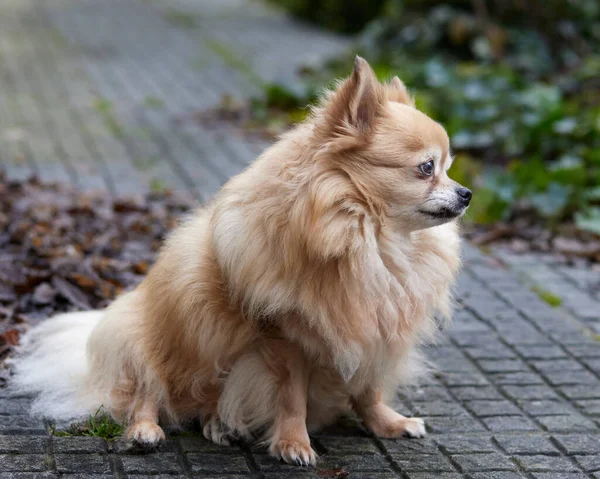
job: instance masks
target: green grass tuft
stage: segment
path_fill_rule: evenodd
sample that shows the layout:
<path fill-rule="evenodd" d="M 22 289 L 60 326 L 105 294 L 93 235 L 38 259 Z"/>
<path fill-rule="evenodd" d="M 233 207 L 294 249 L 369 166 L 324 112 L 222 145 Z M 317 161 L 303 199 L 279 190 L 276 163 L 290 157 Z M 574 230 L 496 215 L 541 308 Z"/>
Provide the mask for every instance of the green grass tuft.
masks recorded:
<path fill-rule="evenodd" d="M 101 115 L 103 119 L 104 124 L 108 129 L 116 138 L 121 139 L 125 138 L 125 133 L 123 127 L 119 122 L 113 111 L 113 104 L 108 100 L 104 98 L 99 98 L 95 100 L 93 105 L 93 109 Z"/>
<path fill-rule="evenodd" d="M 68 430 L 56 430 L 56 428 L 53 424 L 50 428 L 50 430 L 51 436 L 58 437 L 70 437 L 76 435 Z"/>
<path fill-rule="evenodd" d="M 55 426 L 51 426 L 50 431 L 52 436 L 61 437 L 81 436 L 98 437 L 108 440 L 112 440 L 118 438 L 123 434 L 124 430 L 123 426 L 117 423 L 106 413 L 100 409 L 93 415 L 91 415 L 85 423 L 72 424 L 68 430 L 56 430 Z"/>
<path fill-rule="evenodd" d="M 246 78 L 249 81 L 259 88 L 264 88 L 265 86 L 263 81 L 252 69 L 248 63 L 227 45 L 214 39 L 205 38 L 203 44 L 207 47 L 225 63 L 231 68 L 243 74 Z"/>
<path fill-rule="evenodd" d="M 539 296 L 538 297 L 552 307 L 559 307 L 562 303 L 562 299 L 558 296 L 548 291 L 543 289 L 538 286 L 534 286 L 530 289 Z"/>
<path fill-rule="evenodd" d="M 155 194 L 160 194 L 164 193 L 168 191 L 168 187 L 166 183 L 161 179 L 156 177 L 153 177 L 150 183 L 150 191 Z"/>

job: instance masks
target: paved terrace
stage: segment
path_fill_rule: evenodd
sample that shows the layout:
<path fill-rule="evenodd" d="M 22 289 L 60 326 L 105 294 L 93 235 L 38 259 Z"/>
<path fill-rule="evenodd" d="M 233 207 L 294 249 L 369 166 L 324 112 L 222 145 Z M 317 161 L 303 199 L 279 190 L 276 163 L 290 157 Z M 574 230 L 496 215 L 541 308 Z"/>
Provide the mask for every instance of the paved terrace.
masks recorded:
<path fill-rule="evenodd" d="M 43 180 L 68 181 L 87 189 L 102 188 L 116 194 L 129 194 L 148 191 L 158 186 L 189 192 L 204 199 L 256 157 L 265 145 L 249 142 L 236 133 L 207 131 L 189 118 L 195 113 L 216 106 L 225 95 L 243 99 L 260 93 L 260 83 L 278 81 L 294 89 L 298 68 L 338 54 L 347 47 L 348 41 L 299 25 L 253 0 L 3 0 L 0 4 L 0 160 L 12 177 L 27 177 L 35 173 Z"/>
<path fill-rule="evenodd" d="M 510 255 L 495 250 L 486 255 L 467 245 L 464 270 L 458 289 L 459 306 L 445 342 L 428 352 L 440 368 L 433 378 L 417 388 L 398 393 L 398 411 L 425 417 L 430 436 L 421 440 L 380 440 L 369 436 L 354 419 L 321 432 L 312 441 L 321 458 L 317 469 L 300 469 L 277 463 L 261 450 L 244 445 L 222 449 L 195 435 L 172 436 L 158 452 L 146 455 L 129 454 L 119 444 L 89 437 L 52 437 L 48 426 L 27 416 L 29 400 L 0 389 L 0 479 L 67 478 L 247 478 L 280 479 L 330 477 L 370 478 L 565 479 L 600 478 L 600 298 L 598 294 L 600 275 L 585 269 L 560 265 L 551 257 Z M 347 41 L 297 24 L 255 2 L 240 0 L 1 0 L 0 13 L 0 161 L 12 178 L 24 178 L 36 173 L 41 179 L 71 182 L 85 188 L 103 188 L 114 194 L 131 194 L 164 185 L 206 199 L 232 174 L 243 168 L 265 146 L 224 131 L 210 132 L 193 123 L 176 123 L 177 118 L 218 103 L 222 94 L 244 97 L 256 93 L 259 80 L 278 80 L 293 86 L 295 69 L 346 49 Z M 551 308 L 529 289 L 538 284 L 562 297 L 563 307 Z"/>

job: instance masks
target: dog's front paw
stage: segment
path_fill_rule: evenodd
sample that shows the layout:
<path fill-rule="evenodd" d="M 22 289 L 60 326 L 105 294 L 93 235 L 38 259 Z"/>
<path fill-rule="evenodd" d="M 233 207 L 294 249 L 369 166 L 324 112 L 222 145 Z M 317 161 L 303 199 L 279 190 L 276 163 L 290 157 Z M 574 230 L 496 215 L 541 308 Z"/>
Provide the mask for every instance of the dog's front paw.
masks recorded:
<path fill-rule="evenodd" d="M 386 407 L 385 414 L 375 416 L 375 419 L 366 420 L 366 425 L 376 436 L 384 438 L 394 438 L 403 437 L 420 438 L 425 436 L 426 432 L 424 420 L 420 418 L 407 418 Z"/>
<path fill-rule="evenodd" d="M 404 423 L 402 427 L 403 431 L 402 435 L 409 437 L 416 438 L 421 438 L 425 436 L 426 432 L 424 420 L 420 418 L 405 418 Z"/>
<path fill-rule="evenodd" d="M 126 438 L 146 448 L 156 447 L 160 442 L 165 440 L 165 433 L 159 425 L 151 421 L 140 421 L 130 426 L 126 432 Z"/>
<path fill-rule="evenodd" d="M 310 446 L 310 444 L 305 444 L 295 441 L 289 441 L 282 438 L 270 447 L 270 452 L 273 456 L 290 464 L 302 466 L 316 465 L 316 454 Z"/>

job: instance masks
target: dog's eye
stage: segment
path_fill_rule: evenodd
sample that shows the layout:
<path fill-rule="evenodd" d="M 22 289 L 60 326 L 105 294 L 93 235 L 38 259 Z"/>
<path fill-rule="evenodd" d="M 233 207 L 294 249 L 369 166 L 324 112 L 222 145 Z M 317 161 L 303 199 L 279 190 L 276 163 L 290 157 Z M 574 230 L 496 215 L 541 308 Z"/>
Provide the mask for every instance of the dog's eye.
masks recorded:
<path fill-rule="evenodd" d="M 426 176 L 430 176 L 433 174 L 434 170 L 434 164 L 433 160 L 430 160 L 420 165 L 419 166 L 420 171 Z"/>

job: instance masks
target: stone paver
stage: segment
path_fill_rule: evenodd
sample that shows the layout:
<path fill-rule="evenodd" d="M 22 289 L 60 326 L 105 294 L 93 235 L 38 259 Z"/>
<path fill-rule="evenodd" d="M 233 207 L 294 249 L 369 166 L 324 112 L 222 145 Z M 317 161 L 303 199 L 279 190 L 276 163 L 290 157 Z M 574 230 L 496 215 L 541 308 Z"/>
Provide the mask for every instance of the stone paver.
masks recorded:
<path fill-rule="evenodd" d="M 458 307 L 454 323 L 446 334 L 447 341 L 427 352 L 440 368 L 420 386 L 398 392 L 398 410 L 405 414 L 419 414 L 426 418 L 429 436 L 418 440 L 373 438 L 351 417 L 314 435 L 313 444 L 320 457 L 317 469 L 302 470 L 276 462 L 257 446 L 241 445 L 225 448 L 210 443 L 200 436 L 173 436 L 159 451 L 144 455 L 130 453 L 118 443 L 87 437 L 52 437 L 47 427 L 29 419 L 26 412 L 30 399 L 11 396 L 9 391 L 0 391 L 0 425 L 7 424 L 0 438 L 0 478 L 35 477 L 120 477 L 301 478 L 332 477 L 347 472 L 353 477 L 383 479 L 394 478 L 543 478 L 591 478 L 600 471 L 600 378 L 597 363 L 588 359 L 598 357 L 600 346 L 590 333 L 587 323 L 562 309 L 545 309 L 542 301 L 522 286 L 514 272 L 470 246 L 465 245 L 465 268 L 457 291 Z M 557 371 L 573 374 L 573 379 L 564 384 L 551 374 Z M 529 341 L 515 341 L 514 329 L 528 332 Z M 489 310 L 481 305 L 484 299 L 490 303 Z M 520 300 L 512 297 L 510 291 L 518 292 Z"/>
<path fill-rule="evenodd" d="M 164 188 L 184 191 L 206 200 L 233 174 L 245 167 L 265 145 L 261 142 L 250 142 L 238 133 L 206 130 L 192 120 L 193 114 L 218 104 L 225 94 L 239 99 L 259 94 L 263 84 L 278 81 L 293 89 L 298 87 L 298 69 L 336 55 L 347 48 L 348 40 L 297 23 L 255 0 L 32 0 L 3 0 L 0 4 L 0 118 L 0 164 L 13 179 L 37 174 L 42 180 L 60 180 L 74 183 L 85 189 L 102 188 L 117 194 L 129 194 Z"/>
<path fill-rule="evenodd" d="M 427 479 L 600 478 L 600 328 L 600 274 L 585 267 L 561 264 L 551 257 L 535 255 L 516 256 L 494 248 L 489 256 L 466 244 L 465 267 L 457 289 L 458 305 L 453 323 L 441 344 L 427 351 L 439 369 L 420 386 L 398 392 L 397 410 L 425 417 L 430 436 L 419 440 L 388 440 L 373 438 L 351 417 L 318 433 L 312 439 L 320 460 L 316 471 L 279 464 L 258 447 L 243 444 L 224 449 L 194 435 L 173 435 L 159 451 L 144 455 L 133 454 L 119 443 L 91 437 L 53 437 L 48 426 L 27 416 L 30 400 L 0 389 L 0 479 L 67 478 L 250 478 L 279 479 L 333 477 Z M 223 93 L 243 97 L 257 93 L 259 82 L 277 80 L 294 87 L 296 67 L 338 53 L 348 42 L 299 25 L 251 0 L 4 0 L 0 4 L 0 158 L 11 177 L 25 177 L 36 172 L 42 179 L 74 182 L 84 188 L 103 188 L 117 194 L 138 192 L 164 185 L 206 199 L 230 176 L 244 167 L 264 147 L 228 131 L 209 131 L 196 124 L 175 120 L 218 102 Z M 563 298 L 563 307 L 552 308 L 530 290 L 535 284 Z"/>

